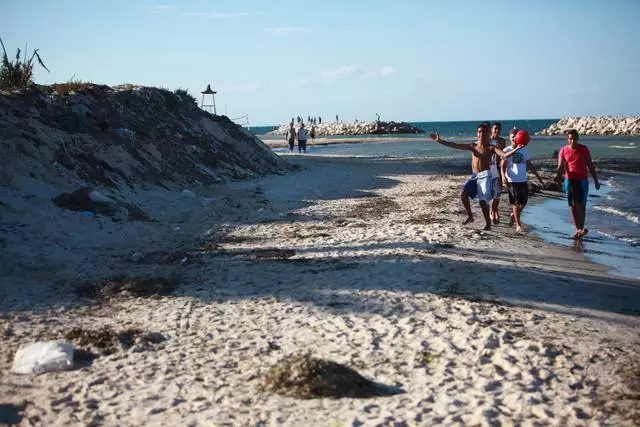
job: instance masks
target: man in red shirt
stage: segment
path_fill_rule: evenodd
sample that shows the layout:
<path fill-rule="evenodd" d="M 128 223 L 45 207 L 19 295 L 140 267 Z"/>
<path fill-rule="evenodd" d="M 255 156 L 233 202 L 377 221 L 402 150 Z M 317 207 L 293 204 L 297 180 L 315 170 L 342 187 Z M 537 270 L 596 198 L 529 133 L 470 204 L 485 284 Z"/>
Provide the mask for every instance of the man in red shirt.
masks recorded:
<path fill-rule="evenodd" d="M 595 167 L 592 161 L 589 149 L 584 145 L 578 143 L 579 135 L 577 131 L 573 129 L 566 132 L 567 140 L 567 145 L 563 146 L 559 152 L 558 159 L 557 180 L 559 180 L 564 173 L 564 187 L 568 197 L 568 201 L 572 218 L 576 231 L 572 238 L 579 239 L 588 233 L 588 229 L 584 227 L 586 212 L 586 206 L 589 186 L 588 175 L 588 171 L 592 174 L 596 190 L 600 188 L 600 184 L 597 177 Z"/>

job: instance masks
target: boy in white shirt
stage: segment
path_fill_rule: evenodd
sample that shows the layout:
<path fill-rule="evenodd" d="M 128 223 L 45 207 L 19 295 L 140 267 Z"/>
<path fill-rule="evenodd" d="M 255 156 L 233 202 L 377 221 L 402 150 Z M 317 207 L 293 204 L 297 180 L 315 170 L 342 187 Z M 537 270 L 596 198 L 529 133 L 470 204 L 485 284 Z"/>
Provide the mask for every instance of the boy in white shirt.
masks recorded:
<path fill-rule="evenodd" d="M 502 163 L 502 174 L 503 184 L 508 188 L 509 201 L 512 206 L 513 212 L 510 217 L 509 226 L 516 224 L 516 231 L 522 232 L 523 228 L 520 218 L 521 213 L 528 201 L 528 182 L 527 172 L 528 170 L 535 174 L 541 185 L 544 187 L 544 183 L 534 166 L 530 160 L 530 156 L 526 148 L 521 148 L 517 153 L 510 157 L 504 159 Z M 524 131 L 519 131 L 516 129 L 511 129 L 509 136 L 512 145 L 504 149 L 505 153 L 515 150 L 518 145 L 516 136 L 520 133 L 523 139 L 529 140 L 529 135 Z"/>

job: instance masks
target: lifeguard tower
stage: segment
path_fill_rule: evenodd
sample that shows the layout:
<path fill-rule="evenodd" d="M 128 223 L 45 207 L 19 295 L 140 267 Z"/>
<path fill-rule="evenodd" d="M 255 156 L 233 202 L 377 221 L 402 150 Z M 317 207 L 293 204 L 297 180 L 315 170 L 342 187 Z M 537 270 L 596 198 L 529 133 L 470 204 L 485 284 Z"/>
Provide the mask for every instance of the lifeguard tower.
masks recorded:
<path fill-rule="evenodd" d="M 210 86 L 210 84 L 208 84 L 205 90 L 200 93 L 202 93 L 201 108 L 202 109 L 209 112 L 215 114 L 213 115 L 217 115 L 216 108 L 215 99 L 215 95 L 217 92 L 212 90 Z M 211 95 L 212 103 L 210 104 L 205 104 L 205 98 L 207 95 Z"/>

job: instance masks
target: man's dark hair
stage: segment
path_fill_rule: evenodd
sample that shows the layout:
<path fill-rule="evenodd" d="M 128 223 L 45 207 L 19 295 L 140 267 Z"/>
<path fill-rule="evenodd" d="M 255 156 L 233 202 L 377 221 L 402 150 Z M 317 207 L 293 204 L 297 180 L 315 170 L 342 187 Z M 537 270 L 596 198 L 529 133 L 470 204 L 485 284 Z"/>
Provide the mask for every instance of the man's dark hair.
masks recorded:
<path fill-rule="evenodd" d="M 578 132 L 574 129 L 570 129 L 570 130 L 565 131 L 565 135 L 568 136 L 568 135 L 572 135 L 577 142 L 579 140 L 579 136 Z"/>
<path fill-rule="evenodd" d="M 498 127 L 501 131 L 502 127 L 502 126 L 500 122 L 494 122 L 492 126 L 495 126 Z"/>
<path fill-rule="evenodd" d="M 485 130 L 489 130 L 490 128 L 490 123 L 485 121 L 485 122 L 480 123 L 477 127 L 478 128 L 484 128 Z"/>

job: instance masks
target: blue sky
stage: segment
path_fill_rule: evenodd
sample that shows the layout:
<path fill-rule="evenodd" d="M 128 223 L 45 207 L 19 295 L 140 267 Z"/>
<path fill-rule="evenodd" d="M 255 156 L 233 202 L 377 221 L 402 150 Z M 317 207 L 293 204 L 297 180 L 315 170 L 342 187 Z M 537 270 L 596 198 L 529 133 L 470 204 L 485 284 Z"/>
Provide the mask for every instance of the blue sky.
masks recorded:
<path fill-rule="evenodd" d="M 186 88 L 199 99 L 208 82 L 217 92 L 218 113 L 233 118 L 248 114 L 251 125 L 269 125 L 285 122 L 295 115 L 312 115 L 334 120 L 337 113 L 344 120 L 374 120 L 377 112 L 383 120 L 423 121 L 528 118 L 553 118 L 571 115 L 640 115 L 640 0 L 422 1 L 334 0 L 303 1 L 237 0 L 152 1 L 148 0 L 0 0 L 1 36 L 11 57 L 18 47 L 38 48 L 50 74 L 38 67 L 35 78 L 38 83 L 64 82 L 73 79 L 107 84 L 134 83 L 171 89 Z"/>

